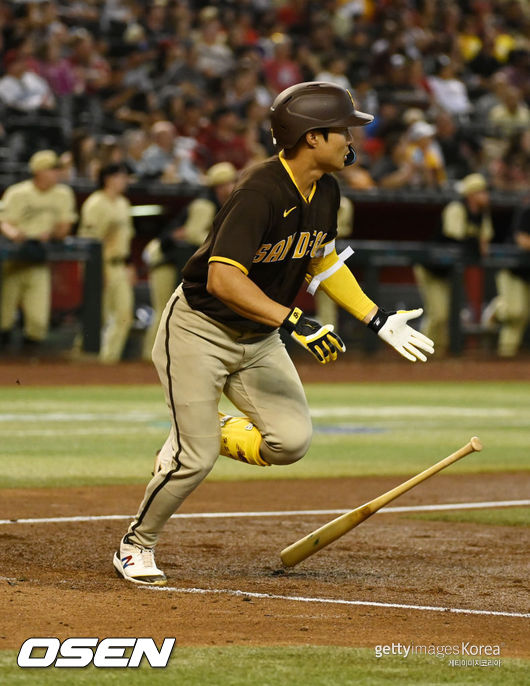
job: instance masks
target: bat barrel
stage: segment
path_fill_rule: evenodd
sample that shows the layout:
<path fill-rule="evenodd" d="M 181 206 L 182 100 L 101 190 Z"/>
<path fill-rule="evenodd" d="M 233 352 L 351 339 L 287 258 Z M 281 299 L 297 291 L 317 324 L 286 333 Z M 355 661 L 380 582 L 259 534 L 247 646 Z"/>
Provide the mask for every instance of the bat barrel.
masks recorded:
<path fill-rule="evenodd" d="M 473 452 L 482 450 L 482 444 L 479 438 L 474 435 L 466 445 L 434 465 L 401 484 L 356 509 L 346 513 L 331 521 L 281 551 L 281 559 L 284 565 L 288 567 L 295 565 L 339 538 L 393 500 L 426 479 L 465 456 Z"/>

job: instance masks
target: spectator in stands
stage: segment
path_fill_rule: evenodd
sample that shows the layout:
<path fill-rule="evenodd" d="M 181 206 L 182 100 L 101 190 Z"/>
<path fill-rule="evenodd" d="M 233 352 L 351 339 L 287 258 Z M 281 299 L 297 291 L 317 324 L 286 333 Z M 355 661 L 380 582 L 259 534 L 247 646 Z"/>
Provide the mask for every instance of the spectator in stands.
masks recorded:
<path fill-rule="evenodd" d="M 508 77 L 502 70 L 494 73 L 489 80 L 486 81 L 486 91 L 484 95 L 480 96 L 476 102 L 475 109 L 475 116 L 477 121 L 482 122 L 487 122 L 490 113 L 494 106 L 501 104 L 504 98 L 504 91 L 509 86 Z"/>
<path fill-rule="evenodd" d="M 194 41 L 197 52 L 197 68 L 208 79 L 217 78 L 226 76 L 234 66 L 234 59 L 231 51 L 226 42 L 226 33 L 219 19 L 219 8 L 212 6 L 206 6 L 199 13 L 199 28 L 194 37 Z"/>
<path fill-rule="evenodd" d="M 269 108 L 262 105 L 257 100 L 249 102 L 245 110 L 244 119 L 247 123 L 246 128 L 248 142 L 248 134 L 251 133 L 254 145 L 259 145 L 269 156 L 275 153 L 270 131 L 269 112 Z"/>
<path fill-rule="evenodd" d="M 435 140 L 436 128 L 425 121 L 417 121 L 408 129 L 407 136 L 409 143 L 407 151 L 407 158 L 413 169 L 409 184 L 414 187 L 425 188 L 441 188 L 445 185 L 447 176 L 444 162 L 440 148 Z"/>
<path fill-rule="evenodd" d="M 462 19 L 462 25 L 457 37 L 459 51 L 465 62 L 470 63 L 480 53 L 483 43 L 479 36 L 480 30 L 478 24 L 477 17 L 473 15 L 465 15 Z"/>
<path fill-rule="evenodd" d="M 500 329 L 497 347 L 499 357 L 509 358 L 514 357 L 520 349 L 526 328 L 530 319 L 530 268 L 526 267 L 500 270 L 496 276 L 496 280 L 498 295 L 486 308 L 482 316 L 482 323 L 488 328 L 493 328 L 500 325 Z M 509 242 L 515 243 L 523 252 L 530 253 L 530 205 L 528 201 L 518 209 L 515 215 Z"/>
<path fill-rule="evenodd" d="M 150 360 L 153 344 L 163 310 L 172 293 L 178 284 L 179 276 L 177 266 L 182 260 L 179 256 L 179 250 L 193 246 L 197 247 L 203 243 L 210 229 L 215 215 L 232 191 L 237 177 L 237 171 L 233 165 L 227 162 L 221 162 L 211 167 L 207 172 L 204 179 L 207 190 L 204 194 L 194 199 L 168 228 L 160 236 L 149 242 L 144 251 L 143 258 L 149 268 L 149 286 L 153 318 L 144 340 L 143 349 L 143 359 Z"/>
<path fill-rule="evenodd" d="M 520 48 L 513 47 L 509 53 L 507 66 L 502 69 L 508 78 L 509 84 L 519 89 L 527 100 L 530 99 L 530 81 L 529 77 L 530 65 L 530 49 L 527 42 L 523 42 Z"/>
<path fill-rule="evenodd" d="M 135 272 L 130 260 L 131 250 L 131 242 L 134 232 L 131 215 L 130 202 L 124 195 L 128 182 L 128 168 L 121 164 L 110 164 L 102 168 L 99 175 L 99 189 L 90 195 L 83 203 L 78 233 L 80 237 L 91 238 L 101 242 L 103 254 L 103 322 L 102 343 L 99 358 L 104 364 L 120 361 L 133 320 L 134 298 L 133 287 Z"/>
<path fill-rule="evenodd" d="M 244 117 L 247 106 L 252 102 L 257 102 L 267 110 L 272 101 L 271 95 L 265 87 L 259 84 L 258 75 L 257 71 L 251 66 L 245 66 L 237 70 L 237 72 L 228 81 L 225 97 L 225 104 L 236 111 L 240 118 Z"/>
<path fill-rule="evenodd" d="M 159 44 L 165 40 L 170 40 L 174 34 L 174 29 L 169 20 L 168 5 L 167 1 L 151 1 L 145 11 L 145 16 L 142 23 L 148 43 L 152 46 Z"/>
<path fill-rule="evenodd" d="M 450 202 L 442 212 L 441 229 L 435 239 L 439 242 L 457 244 L 470 257 L 485 256 L 488 252 L 489 244 L 493 237 L 493 228 L 489 208 L 489 196 L 486 179 L 482 175 L 475 173 L 464 178 L 457 186 L 462 199 Z M 424 304 L 425 320 L 422 329 L 424 334 L 433 336 L 437 347 L 437 354 L 443 355 L 447 352 L 449 339 L 448 328 L 450 305 L 450 290 L 449 268 L 441 267 L 434 268 L 416 264 L 414 271 Z"/>
<path fill-rule="evenodd" d="M 321 69 L 321 62 L 318 56 L 312 52 L 308 44 L 304 42 L 296 46 L 294 56 L 295 60 L 299 67 L 301 75 L 301 81 L 311 81 L 315 80 L 316 75 Z"/>
<path fill-rule="evenodd" d="M 119 138 L 113 135 L 103 135 L 101 139 L 97 140 L 94 154 L 90 168 L 91 178 L 95 183 L 99 183 L 100 175 L 102 169 L 110 165 L 122 165 L 124 162 L 124 155 L 120 140 Z"/>
<path fill-rule="evenodd" d="M 347 166 L 337 174 L 348 188 L 356 190 L 372 190 L 376 188 L 376 184 L 364 162 L 364 156 L 361 145 L 357 141 L 357 158 L 354 165 Z M 359 136 L 358 141 L 360 141 L 361 136 Z"/>
<path fill-rule="evenodd" d="M 141 167 L 142 159 L 143 155 L 149 144 L 148 138 L 145 132 L 141 129 L 128 129 L 123 135 L 121 141 L 121 145 L 123 152 L 123 161 L 129 170 L 129 172 L 133 177 L 138 178 Z"/>
<path fill-rule="evenodd" d="M 464 133 L 451 114 L 441 109 L 435 117 L 436 131 L 436 140 L 440 148 L 444 162 L 447 178 L 451 180 L 462 178 L 470 173 L 480 165 L 481 144 L 476 135 L 470 132 Z"/>
<path fill-rule="evenodd" d="M 493 34 L 487 31 L 482 39 L 480 49 L 468 63 L 467 66 L 473 76 L 469 80 L 475 97 L 486 94 L 489 89 L 489 80 L 501 69 L 502 64 L 495 53 L 495 42 Z"/>
<path fill-rule="evenodd" d="M 161 64 L 159 69 L 160 73 L 156 75 L 156 85 L 162 97 L 166 97 L 170 95 L 185 93 L 189 96 L 196 97 L 206 92 L 207 80 L 205 76 L 200 70 L 198 64 L 198 50 L 196 45 L 188 39 L 187 41 L 171 41 L 162 46 Z"/>
<path fill-rule="evenodd" d="M 408 141 L 404 135 L 397 133 L 385 139 L 385 151 L 383 156 L 372 169 L 373 178 L 379 187 L 389 189 L 395 189 L 407 187 L 412 185 L 414 173 L 414 166 L 409 158 L 408 151 Z"/>
<path fill-rule="evenodd" d="M 96 95 L 110 84 L 112 70 L 110 64 L 101 53 L 91 33 L 85 29 L 76 29 L 73 34 L 70 57 L 68 58 L 76 76 L 76 92 L 91 95 Z"/>
<path fill-rule="evenodd" d="M 402 109 L 406 107 L 413 107 L 428 108 L 430 100 L 429 95 L 422 80 L 422 73 L 419 69 L 420 63 L 418 62 L 410 64 L 406 57 L 399 52 L 390 56 L 384 81 L 377 88 L 378 96 L 381 101 L 386 101 L 391 100 L 395 103 Z"/>
<path fill-rule="evenodd" d="M 492 108 L 488 118 L 491 125 L 495 127 L 502 137 L 509 136 L 530 126 L 530 109 L 525 102 L 519 89 L 512 86 L 508 86 L 502 90 L 500 98 L 501 102 Z"/>
<path fill-rule="evenodd" d="M 499 159 L 492 160 L 488 168 L 492 181 L 493 187 L 498 190 L 510 193 L 522 191 L 526 192 L 530 186 L 530 129 L 527 129 L 507 140 L 507 148 L 505 154 Z"/>
<path fill-rule="evenodd" d="M 9 345 L 16 322 L 17 313 L 20 306 L 24 316 L 23 344 L 26 351 L 32 354 L 38 351 L 48 332 L 51 301 L 51 271 L 47 261 L 46 244 L 51 241 L 63 239 L 69 234 L 76 217 L 74 194 L 68 186 L 58 183 L 60 171 L 59 159 L 53 150 L 41 150 L 32 156 L 29 163 L 32 179 L 9 186 L 4 193 L 2 211 L 0 217 L 0 232 L 18 249 L 9 260 L 4 261 L 2 267 L 1 322 L 0 344 Z"/>
<path fill-rule="evenodd" d="M 12 160 L 26 160 L 36 148 L 45 147 L 64 150 L 65 138 L 66 120 L 60 116 L 57 106 L 57 102 L 47 82 L 40 76 L 28 68 L 28 58 L 22 53 L 11 49 L 4 58 L 6 73 L 0 80 L 0 103 L 4 105 L 4 116 L 5 128 L 8 138 L 7 142 Z"/>
<path fill-rule="evenodd" d="M 333 54 L 323 61 L 323 70 L 318 72 L 315 78 L 316 81 L 324 81 L 333 83 L 347 90 L 352 91 L 352 87 L 346 72 L 348 65 L 347 59 L 342 54 Z"/>
<path fill-rule="evenodd" d="M 292 44 L 290 38 L 285 34 L 273 34 L 272 39 L 274 43 L 274 57 L 264 60 L 264 73 L 267 84 L 273 96 L 277 94 L 286 88 L 297 83 L 302 82 L 302 74 L 299 66 L 293 58 L 292 51 Z"/>
<path fill-rule="evenodd" d="M 80 84 L 76 84 L 76 78 L 71 63 L 65 58 L 61 56 L 61 46 L 57 40 L 50 40 L 40 46 L 37 52 L 38 63 L 37 70 L 39 75 L 46 80 L 55 96 L 61 97 L 73 94 Z"/>
<path fill-rule="evenodd" d="M 428 78 L 429 85 L 435 101 L 438 106 L 461 120 L 466 121 L 472 112 L 473 108 L 468 96 L 467 89 L 465 83 L 457 77 L 457 69 L 455 64 L 448 55 L 443 55 L 438 58 L 436 74 Z"/>
<path fill-rule="evenodd" d="M 26 57 L 13 49 L 5 55 L 4 60 L 5 75 L 0 80 L 0 100 L 13 111 L 13 117 L 15 113 L 54 112 L 56 108 L 56 101 L 49 85 L 42 77 L 27 68 Z"/>
<path fill-rule="evenodd" d="M 73 161 L 75 178 L 95 180 L 97 178 L 94 169 L 97 162 L 96 158 L 97 146 L 96 137 L 82 129 L 78 129 L 74 133 L 72 137 L 71 149 Z"/>
<path fill-rule="evenodd" d="M 179 148 L 175 127 L 171 122 L 161 121 L 154 124 L 151 129 L 152 142 L 145 151 L 137 167 L 137 172 L 141 178 L 149 180 L 158 180 L 164 183 L 177 183 L 181 182 L 194 184 L 199 182 L 200 174 L 191 160 L 188 151 Z"/>
<path fill-rule="evenodd" d="M 235 111 L 228 107 L 222 106 L 215 110 L 211 117 L 211 123 L 198 136 L 198 146 L 196 155 L 197 163 L 201 169 L 207 168 L 218 162 L 229 161 L 238 169 L 242 168 L 249 162 L 250 154 L 244 138 L 241 134 L 242 124 Z"/>

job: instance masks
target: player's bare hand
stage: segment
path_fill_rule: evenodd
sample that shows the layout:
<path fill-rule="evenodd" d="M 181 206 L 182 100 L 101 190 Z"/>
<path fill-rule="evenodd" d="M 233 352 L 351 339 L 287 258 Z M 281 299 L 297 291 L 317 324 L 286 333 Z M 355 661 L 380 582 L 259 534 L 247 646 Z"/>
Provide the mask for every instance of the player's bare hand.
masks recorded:
<path fill-rule="evenodd" d="M 407 324 L 408 320 L 419 317 L 423 312 L 422 308 L 408 311 L 402 310 L 395 312 L 387 312 L 379 308 L 377 312 L 367 326 L 374 331 L 386 342 L 393 347 L 404 357 L 413 362 L 418 359 L 424 362 L 428 359 L 421 350 L 430 354 L 434 353 L 434 345 L 433 341 Z"/>
<path fill-rule="evenodd" d="M 334 331 L 333 325 L 322 325 L 317 321 L 307 318 L 299 308 L 293 308 L 282 324 L 282 325 L 301 346 L 305 348 L 317 359 L 319 363 L 324 364 L 336 360 L 339 352 L 344 352 L 346 349 L 342 339 Z"/>

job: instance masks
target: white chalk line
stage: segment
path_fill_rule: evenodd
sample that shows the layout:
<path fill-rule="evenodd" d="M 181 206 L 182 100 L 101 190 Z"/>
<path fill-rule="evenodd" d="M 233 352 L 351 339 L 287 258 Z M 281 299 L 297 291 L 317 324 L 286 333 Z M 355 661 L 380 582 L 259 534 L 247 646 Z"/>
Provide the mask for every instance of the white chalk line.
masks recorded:
<path fill-rule="evenodd" d="M 239 512 L 179 513 L 171 515 L 171 519 L 216 519 L 235 518 L 308 516 L 333 515 L 339 515 L 351 511 L 347 509 L 316 509 L 314 510 L 275 511 Z M 465 503 L 453 503 L 426 505 L 387 507 L 380 509 L 376 514 L 406 513 L 421 512 L 494 508 L 511 507 L 522 507 L 530 505 L 530 499 L 524 500 L 500 501 L 489 501 Z M 0 519 L 0 525 L 58 523 L 121 520 L 131 520 L 132 515 L 89 515 L 81 516 L 35 518 Z"/>
<path fill-rule="evenodd" d="M 479 615 L 524 618 L 530 618 L 530 613 L 523 613 L 500 611 L 494 611 L 460 608 L 380 602 L 376 601 L 368 601 L 313 597 L 279 595 L 230 589 L 210 589 L 167 587 L 138 587 L 144 590 L 191 594 L 224 594 L 242 597 L 300 602 L 372 607 L 413 610 L 421 611 L 444 612 L 458 614 Z"/>
<path fill-rule="evenodd" d="M 405 405 L 368 407 L 351 404 L 351 406 L 311 407 L 310 412 L 314 418 L 331 417 L 379 418 L 384 417 L 481 417 L 485 418 L 500 417 L 527 417 L 526 410 L 519 408 L 494 407 L 490 408 L 429 405 Z M 93 422 L 115 422 L 154 421 L 167 418 L 167 414 L 154 410 L 138 410 L 115 413 L 111 411 L 105 412 L 71 412 L 66 410 L 50 412 L 0 412 L 0 422 L 32 421 L 53 422 L 68 422 L 72 421 Z"/>

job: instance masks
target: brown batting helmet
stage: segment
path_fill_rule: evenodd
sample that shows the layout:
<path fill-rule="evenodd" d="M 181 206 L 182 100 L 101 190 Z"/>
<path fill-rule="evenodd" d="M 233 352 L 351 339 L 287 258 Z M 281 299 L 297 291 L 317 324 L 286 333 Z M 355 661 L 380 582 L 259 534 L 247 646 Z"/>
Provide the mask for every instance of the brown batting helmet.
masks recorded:
<path fill-rule="evenodd" d="M 287 88 L 278 95 L 271 106 L 271 124 L 273 141 L 278 147 L 286 149 L 294 147 L 301 137 L 310 130 L 323 128 L 361 126 L 368 124 L 374 120 L 373 115 L 356 110 L 354 101 L 349 91 L 337 85 L 327 82 L 303 82 Z"/>

